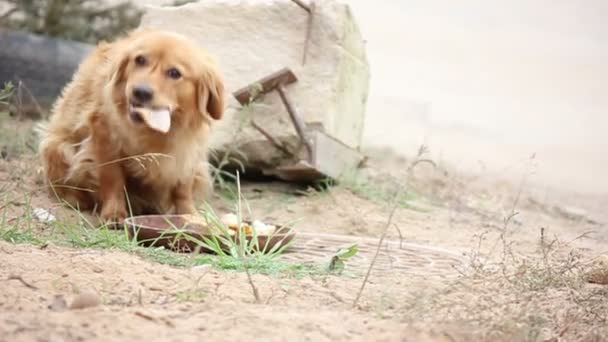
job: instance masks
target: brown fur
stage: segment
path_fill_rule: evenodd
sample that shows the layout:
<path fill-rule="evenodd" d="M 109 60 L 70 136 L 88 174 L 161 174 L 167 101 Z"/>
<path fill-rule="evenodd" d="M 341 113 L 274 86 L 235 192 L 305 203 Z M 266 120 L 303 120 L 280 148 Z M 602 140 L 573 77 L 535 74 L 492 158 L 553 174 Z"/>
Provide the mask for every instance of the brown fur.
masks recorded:
<path fill-rule="evenodd" d="M 212 119 L 220 120 L 224 110 L 224 85 L 215 62 L 190 41 L 173 33 L 150 29 L 139 29 L 112 43 L 101 43 L 82 63 L 54 106 L 48 125 L 44 129 L 40 149 L 44 173 L 51 191 L 72 206 L 86 210 L 97 209 L 103 219 L 123 219 L 131 208 L 134 214 L 153 213 L 192 213 L 194 209 L 194 197 L 201 193 L 208 194 L 211 189 L 207 167 L 206 144 Z M 172 107 L 171 128 L 167 134 L 160 133 L 130 119 L 128 108 L 133 86 L 144 82 L 154 89 L 153 106 L 168 106 Z M 171 67 L 177 68 L 182 76 L 178 79 L 169 78 L 167 71 Z M 147 65 L 137 65 L 134 59 L 141 55 L 145 56 Z"/>

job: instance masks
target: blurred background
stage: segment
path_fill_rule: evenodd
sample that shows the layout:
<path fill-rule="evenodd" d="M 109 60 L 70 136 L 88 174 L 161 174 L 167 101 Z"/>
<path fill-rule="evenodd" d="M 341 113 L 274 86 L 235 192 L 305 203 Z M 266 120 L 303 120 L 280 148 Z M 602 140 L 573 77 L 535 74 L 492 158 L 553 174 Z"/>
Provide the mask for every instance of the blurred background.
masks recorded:
<path fill-rule="evenodd" d="M 365 39 L 372 76 L 363 144 L 368 148 L 389 148 L 403 155 L 414 155 L 421 144 L 427 145 L 435 160 L 467 172 L 518 179 L 527 168 L 530 156 L 535 155 L 535 174 L 533 181 L 539 186 L 589 194 L 608 194 L 608 137 L 604 136 L 608 128 L 608 27 L 601 22 L 608 14 L 608 2 L 600 0 L 516 0 L 504 1 L 470 0 L 348 0 Z M 137 26 L 140 14 L 138 8 L 120 1 L 48 0 L 26 0 L 22 1 L 0 1 L 0 25 L 90 43 L 111 37 L 122 30 Z M 136 1 L 137 6 L 148 4 L 179 4 L 187 1 Z M 85 51 L 78 44 L 63 52 L 66 57 Z M 0 40 L 0 55 L 8 43 Z"/>
<path fill-rule="evenodd" d="M 352 6 L 368 44 L 367 52 L 371 63 L 372 77 L 365 135 L 366 144 L 388 146 L 412 155 L 419 144 L 426 143 L 436 156 L 456 167 L 472 171 L 495 173 L 510 177 L 521 177 L 521 168 L 532 154 L 536 154 L 536 174 L 533 180 L 541 186 L 558 187 L 564 190 L 601 194 L 608 193 L 608 138 L 608 26 L 603 22 L 608 15 L 608 2 L 600 0 L 516 0 L 504 1 L 470 0 L 383 0 L 377 1 L 351 0 Z M 400 121 L 400 131 L 391 130 Z"/>

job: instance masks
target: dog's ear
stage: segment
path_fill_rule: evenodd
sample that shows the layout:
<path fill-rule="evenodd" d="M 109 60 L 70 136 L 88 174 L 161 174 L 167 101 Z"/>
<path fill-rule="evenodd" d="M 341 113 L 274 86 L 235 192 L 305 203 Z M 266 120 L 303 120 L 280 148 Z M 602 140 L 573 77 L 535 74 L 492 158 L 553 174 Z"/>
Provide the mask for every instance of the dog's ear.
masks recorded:
<path fill-rule="evenodd" d="M 102 50 L 103 54 L 110 56 L 109 59 L 112 64 L 112 69 L 110 82 L 117 84 L 125 80 L 125 72 L 130 60 L 135 57 L 131 53 L 132 47 L 142 35 L 152 31 L 150 28 L 143 27 L 134 29 L 115 41 L 110 43 L 104 43 Z"/>
<path fill-rule="evenodd" d="M 119 106 L 122 104 L 126 103 L 125 93 L 126 75 L 126 70 L 128 65 L 129 59 L 128 55 L 122 55 L 118 56 L 109 60 L 111 70 L 108 74 L 107 82 L 105 87 L 109 93 L 108 94 L 113 100 L 116 105 Z"/>
<path fill-rule="evenodd" d="M 221 119 L 224 113 L 225 108 L 225 88 L 223 78 L 215 67 L 207 66 L 198 83 L 198 92 L 199 110 L 202 114 L 206 113 L 214 119 L 217 120 Z"/>
<path fill-rule="evenodd" d="M 115 60 L 111 62 L 112 64 L 112 72 L 109 74 L 111 75 L 109 81 L 112 85 L 117 86 L 124 81 L 125 77 L 125 71 L 129 61 L 129 57 L 128 54 L 120 54 L 122 55 L 116 56 Z"/>

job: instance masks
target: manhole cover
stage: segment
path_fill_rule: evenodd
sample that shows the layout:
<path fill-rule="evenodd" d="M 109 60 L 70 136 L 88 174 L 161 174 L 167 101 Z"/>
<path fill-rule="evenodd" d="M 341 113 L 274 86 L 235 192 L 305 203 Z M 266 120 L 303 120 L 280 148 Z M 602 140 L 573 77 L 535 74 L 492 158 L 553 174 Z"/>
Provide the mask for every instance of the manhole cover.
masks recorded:
<path fill-rule="evenodd" d="M 392 240 L 384 240 L 374 267 L 374 272 L 376 276 L 384 274 L 388 275 L 397 272 L 404 274 L 426 277 L 434 277 L 445 278 L 457 276 L 464 271 L 465 265 L 463 258 L 457 254 L 443 249 Z M 378 244 L 378 239 L 342 235 L 324 234 L 305 234 L 299 233 L 291 249 L 283 255 L 284 259 L 293 261 L 304 262 L 327 263 L 332 255 L 342 247 L 346 247 L 356 243 L 359 248 L 359 253 L 347 261 L 347 266 L 350 270 L 363 274 L 368 268 L 376 252 Z"/>

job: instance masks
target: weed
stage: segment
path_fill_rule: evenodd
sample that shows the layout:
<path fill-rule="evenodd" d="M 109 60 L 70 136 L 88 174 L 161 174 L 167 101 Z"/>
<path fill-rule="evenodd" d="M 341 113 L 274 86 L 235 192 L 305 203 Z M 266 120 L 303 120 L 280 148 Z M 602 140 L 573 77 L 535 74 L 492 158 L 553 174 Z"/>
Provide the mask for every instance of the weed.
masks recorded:
<path fill-rule="evenodd" d="M 18 124 L 9 119 L 9 112 L 7 108 L 8 102 L 12 95 L 14 90 L 12 83 L 6 82 L 0 92 L 0 158 L 5 160 L 15 158 L 26 153 L 30 153 L 36 151 L 37 143 L 37 139 L 32 124 Z"/>
<path fill-rule="evenodd" d="M 362 283 L 353 303 L 353 308 L 357 307 L 359 300 L 361 297 L 367 283 L 380 251 L 383 242 L 387 235 L 390 228 L 397 226 L 392 225 L 392 221 L 395 214 L 400 205 L 401 194 L 405 191 L 404 186 L 400 184 L 396 184 L 393 191 L 392 200 L 387 203 L 391 206 L 386 225 L 379 239 L 375 252 Z M 426 146 L 422 145 L 419 150 L 417 155 L 413 162 L 408 165 L 406 171 L 407 182 L 414 168 L 420 163 L 427 162 L 433 165 L 435 164 L 431 161 L 423 157 L 428 151 Z M 402 236 L 401 232 L 397 227 L 400 236 Z"/>
<path fill-rule="evenodd" d="M 250 257 L 247 262 L 231 257 L 213 257 L 210 264 L 220 269 L 226 270 L 243 271 L 247 269 L 255 273 L 277 276 L 285 276 L 299 278 L 306 276 L 312 276 L 325 274 L 326 272 L 320 265 L 303 263 L 295 263 L 284 261 L 280 259 L 276 259 L 264 257 Z M 195 257 L 196 260 L 202 257 Z M 202 256 L 203 259 L 208 256 Z"/>
<path fill-rule="evenodd" d="M 8 105 L 8 101 L 11 96 L 13 92 L 14 88 L 13 84 L 10 82 L 6 82 L 2 88 L 0 90 L 0 106 L 6 106 Z"/>
<path fill-rule="evenodd" d="M 238 199 L 236 187 L 236 184 L 232 182 L 227 182 L 222 176 L 222 180 L 217 183 L 221 185 L 218 186 L 218 193 L 222 198 L 230 203 L 233 203 Z"/>
<path fill-rule="evenodd" d="M 26 243 L 33 244 L 37 245 L 42 243 L 40 239 L 30 230 L 26 230 L 20 229 L 14 226 L 10 226 L 0 223 L 0 240 L 6 241 L 12 243 Z"/>
<path fill-rule="evenodd" d="M 8 213 L 8 205 L 0 205 L 0 240 L 2 240 L 13 243 L 28 243 L 38 245 L 43 243 L 43 240 L 36 234 L 32 216 L 27 214 L 25 215 L 14 217 L 10 217 Z M 31 197 L 27 197 L 21 204 L 27 211 L 31 212 Z M 4 199 L 6 201 L 9 196 L 8 192 Z"/>
<path fill-rule="evenodd" d="M 517 213 L 518 202 L 525 187 L 527 174 L 523 175 L 513 202 L 500 230 L 496 241 L 491 241 L 486 258 L 481 257 L 486 234 L 479 235 L 479 242 L 472 251 L 469 272 L 463 273 L 461 278 L 438 289 L 426 289 L 412 296 L 411 306 L 402 308 L 403 317 L 406 321 L 431 323 L 454 322 L 467 323 L 467 329 L 475 334 L 474 340 L 494 340 L 543 341 L 578 340 L 595 327 L 604 326 L 608 319 L 608 303 L 605 299 L 608 292 L 605 287 L 591 287 L 586 284 L 585 275 L 587 262 L 580 251 L 571 247 L 571 241 L 564 243 L 556 238 L 548 242 L 542 228 L 539 240 L 539 249 L 534 253 L 520 254 L 513 249 L 514 241 L 509 239 L 510 224 Z"/>
<path fill-rule="evenodd" d="M 37 147 L 37 137 L 33 129 L 30 125 L 25 125 L 17 126 L 7 125 L 6 122 L 0 122 L 0 158 L 5 160 L 14 159 L 25 154 L 30 154 L 36 151 Z"/>
<path fill-rule="evenodd" d="M 200 286 L 200 282 L 204 275 L 205 274 L 195 279 L 194 280 L 192 286 L 188 289 L 177 291 L 174 295 L 178 302 L 204 302 L 207 294 Z"/>
<path fill-rule="evenodd" d="M 346 248 L 343 248 L 339 250 L 332 256 L 328 265 L 328 270 L 331 272 L 341 273 L 344 269 L 346 260 L 354 256 L 358 253 L 358 245 L 354 244 Z"/>
<path fill-rule="evenodd" d="M 380 251 L 383 242 L 387 235 L 388 231 L 392 225 L 392 221 L 395 213 L 398 207 L 398 202 L 394 200 L 394 204 L 388 217 L 386 225 L 382 234 L 378 242 L 376 250 L 360 288 L 357 294 L 353 303 L 353 307 L 357 307 L 358 302 L 360 298 L 369 279 L 369 277 L 374 266 Z M 396 199 L 398 198 L 401 188 L 397 188 L 394 197 Z"/>
<path fill-rule="evenodd" d="M 175 297 L 178 302 L 204 302 L 205 298 L 206 298 L 206 294 L 203 290 L 199 289 L 188 289 L 190 290 L 185 290 L 179 291 L 174 294 Z"/>

